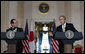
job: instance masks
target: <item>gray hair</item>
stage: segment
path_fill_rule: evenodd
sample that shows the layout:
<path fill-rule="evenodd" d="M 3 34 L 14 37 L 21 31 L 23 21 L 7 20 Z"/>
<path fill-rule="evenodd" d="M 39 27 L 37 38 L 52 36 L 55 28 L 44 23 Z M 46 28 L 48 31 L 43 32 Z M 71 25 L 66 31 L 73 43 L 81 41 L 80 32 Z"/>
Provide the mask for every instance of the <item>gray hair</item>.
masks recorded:
<path fill-rule="evenodd" d="M 62 15 L 62 16 L 59 17 L 60 20 L 60 17 L 63 17 L 66 21 L 66 17 Z"/>

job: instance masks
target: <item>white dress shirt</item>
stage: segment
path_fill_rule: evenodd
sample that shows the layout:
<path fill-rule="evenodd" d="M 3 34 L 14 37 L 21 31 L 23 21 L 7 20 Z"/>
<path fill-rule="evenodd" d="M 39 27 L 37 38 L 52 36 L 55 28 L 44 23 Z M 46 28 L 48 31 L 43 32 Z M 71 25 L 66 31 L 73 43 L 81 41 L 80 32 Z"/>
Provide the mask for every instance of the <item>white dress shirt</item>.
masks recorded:
<path fill-rule="evenodd" d="M 65 22 L 62 26 L 62 30 L 65 25 L 66 28 L 66 24 Z"/>
<path fill-rule="evenodd" d="M 17 32 L 17 28 L 16 28 L 12 31 Z M 13 26 L 12 28 L 14 28 Z"/>

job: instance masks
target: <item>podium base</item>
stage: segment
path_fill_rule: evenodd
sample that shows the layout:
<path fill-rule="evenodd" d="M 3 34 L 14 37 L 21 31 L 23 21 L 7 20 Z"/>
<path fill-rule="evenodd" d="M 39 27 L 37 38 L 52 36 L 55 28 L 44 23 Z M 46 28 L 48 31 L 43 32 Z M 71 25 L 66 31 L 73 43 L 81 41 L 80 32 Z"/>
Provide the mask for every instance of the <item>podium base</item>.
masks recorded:
<path fill-rule="evenodd" d="M 64 53 L 72 53 L 72 45 L 70 44 L 66 44 L 64 45 L 65 49 L 64 47 Z"/>
<path fill-rule="evenodd" d="M 8 44 L 8 53 L 16 53 L 16 45 L 12 44 Z"/>

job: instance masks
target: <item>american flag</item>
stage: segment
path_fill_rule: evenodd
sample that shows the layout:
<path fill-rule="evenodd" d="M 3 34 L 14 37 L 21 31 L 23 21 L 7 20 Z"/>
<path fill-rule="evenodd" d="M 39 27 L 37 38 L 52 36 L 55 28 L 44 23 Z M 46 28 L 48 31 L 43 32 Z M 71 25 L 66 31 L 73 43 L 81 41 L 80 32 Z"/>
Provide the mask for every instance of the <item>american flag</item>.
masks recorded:
<path fill-rule="evenodd" d="M 56 40 L 53 38 L 52 37 L 51 44 L 53 48 L 53 52 L 55 53 L 59 53 L 59 44 L 58 40 Z M 56 31 L 56 27 L 55 22 L 54 20 L 53 27 L 53 33 L 52 31 L 53 35 L 55 35 Z"/>
<path fill-rule="evenodd" d="M 23 48 L 24 53 L 29 53 L 29 37 L 28 26 L 28 20 L 26 20 L 25 32 L 25 36 L 27 37 L 27 40 L 22 40 Z"/>
<path fill-rule="evenodd" d="M 51 43 L 51 44 L 53 48 L 53 52 L 55 53 L 59 53 L 59 42 L 56 40 L 52 38 Z"/>

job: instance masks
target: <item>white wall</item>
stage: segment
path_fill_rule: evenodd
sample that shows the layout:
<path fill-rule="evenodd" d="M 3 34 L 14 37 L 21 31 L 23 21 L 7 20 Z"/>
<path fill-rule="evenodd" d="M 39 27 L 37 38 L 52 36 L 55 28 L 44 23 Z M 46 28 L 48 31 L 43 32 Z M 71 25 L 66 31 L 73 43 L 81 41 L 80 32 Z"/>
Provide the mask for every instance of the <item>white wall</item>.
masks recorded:
<path fill-rule="evenodd" d="M 28 26 L 30 29 L 30 21 L 32 17 L 32 1 L 24 1 L 24 20 L 25 22 L 24 23 L 26 24 L 26 19 L 28 19 Z"/>
<path fill-rule="evenodd" d="M 80 1 L 72 1 L 71 4 L 71 17 L 72 19 L 71 20 L 74 25 L 74 26 L 79 32 L 83 32 L 81 26 L 81 18 L 82 20 L 80 13 L 81 15 L 80 5 Z M 84 44 L 83 40 L 78 40 L 80 41 L 76 41 L 74 44 L 74 45 L 79 44 L 83 46 L 84 46 Z M 82 23 L 84 23 L 83 21 Z M 84 16 L 84 13 L 83 14 Z M 83 47 L 83 49 L 84 49 L 84 48 Z"/>
<path fill-rule="evenodd" d="M 35 1 L 37 2 L 33 1 L 32 2 L 32 18 L 35 20 L 53 20 L 55 17 L 56 22 L 56 26 L 60 25 L 59 24 L 59 16 L 61 15 L 65 15 L 65 11 L 64 8 L 65 10 L 64 5 L 64 1 L 57 1 L 59 2 L 55 1 L 44 1 L 49 4 L 50 8 L 48 13 L 44 15 L 39 12 L 38 7 L 40 3 L 45 2 L 43 1 Z"/>
<path fill-rule="evenodd" d="M 9 4 L 9 21 L 14 18 L 15 19 L 17 19 L 17 1 L 10 1 Z M 9 28 L 11 26 L 9 23 Z"/>

